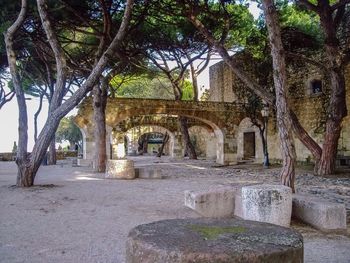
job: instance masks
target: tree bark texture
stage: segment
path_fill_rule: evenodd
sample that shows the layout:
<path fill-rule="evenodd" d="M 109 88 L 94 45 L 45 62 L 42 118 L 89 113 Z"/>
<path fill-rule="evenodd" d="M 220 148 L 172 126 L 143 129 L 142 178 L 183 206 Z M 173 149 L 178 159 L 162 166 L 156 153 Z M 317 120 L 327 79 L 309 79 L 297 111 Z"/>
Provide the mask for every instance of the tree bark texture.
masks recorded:
<path fill-rule="evenodd" d="M 263 0 L 263 8 L 265 16 L 271 49 L 271 54 L 273 62 L 274 80 L 276 99 L 277 118 L 278 132 L 281 144 L 280 147 L 283 160 L 283 166 L 280 175 L 281 183 L 292 188 L 293 192 L 295 192 L 294 186 L 296 154 L 295 150 L 294 141 L 292 134 L 291 119 L 289 113 L 289 108 L 287 98 L 288 93 L 287 82 L 287 77 L 285 61 L 285 57 L 277 14 L 273 0 Z"/>
<path fill-rule="evenodd" d="M 57 161 L 56 151 L 55 142 L 55 136 L 53 136 L 53 138 L 50 143 L 47 155 L 47 165 L 56 165 Z"/>
<path fill-rule="evenodd" d="M 343 118 L 347 116 L 346 97 L 346 92 L 344 74 L 342 67 L 342 62 L 339 41 L 337 37 L 337 24 L 335 20 L 339 12 L 342 12 L 339 8 L 335 16 L 328 1 L 318 1 L 317 11 L 320 17 L 321 27 L 325 36 L 325 42 L 326 66 L 328 70 L 330 78 L 330 87 L 331 89 L 327 113 L 326 128 L 322 150 L 322 155 L 319 161 L 316 165 L 314 171 L 316 175 L 325 175 L 334 174 L 336 166 L 337 147 L 341 132 L 341 125 Z"/>
<path fill-rule="evenodd" d="M 105 110 L 107 102 L 107 92 L 103 91 L 106 89 L 105 84 L 95 85 L 93 89 L 93 98 L 94 120 L 94 129 L 95 149 L 94 172 L 105 172 L 106 168 L 107 155 L 106 152 L 107 151 L 106 146 L 106 131 L 105 114 Z"/>
<path fill-rule="evenodd" d="M 187 118 L 183 116 L 179 116 L 179 121 L 181 133 L 182 133 L 185 147 L 185 151 L 186 151 L 190 159 L 197 159 L 197 155 L 194 147 L 192 143 L 191 142 L 188 130 L 187 119 Z"/>

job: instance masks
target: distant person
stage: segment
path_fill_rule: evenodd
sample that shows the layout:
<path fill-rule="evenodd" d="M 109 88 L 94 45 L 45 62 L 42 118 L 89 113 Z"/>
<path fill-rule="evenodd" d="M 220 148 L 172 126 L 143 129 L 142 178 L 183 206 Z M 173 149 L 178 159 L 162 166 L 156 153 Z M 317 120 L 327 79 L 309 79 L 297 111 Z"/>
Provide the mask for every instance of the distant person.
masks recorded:
<path fill-rule="evenodd" d="M 75 151 L 77 152 L 79 149 L 79 147 L 77 143 L 75 143 Z"/>

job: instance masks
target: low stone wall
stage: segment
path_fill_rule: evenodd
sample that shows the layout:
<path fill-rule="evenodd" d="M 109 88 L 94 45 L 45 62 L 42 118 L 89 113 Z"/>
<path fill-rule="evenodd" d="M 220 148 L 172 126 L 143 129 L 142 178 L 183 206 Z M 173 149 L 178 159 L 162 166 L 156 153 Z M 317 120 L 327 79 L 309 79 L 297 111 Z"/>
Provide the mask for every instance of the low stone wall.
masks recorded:
<path fill-rule="evenodd" d="M 3 152 L 5 153 L 0 153 L 0 161 L 13 161 L 15 160 L 15 156 L 16 156 L 14 153 L 10 152 Z"/>

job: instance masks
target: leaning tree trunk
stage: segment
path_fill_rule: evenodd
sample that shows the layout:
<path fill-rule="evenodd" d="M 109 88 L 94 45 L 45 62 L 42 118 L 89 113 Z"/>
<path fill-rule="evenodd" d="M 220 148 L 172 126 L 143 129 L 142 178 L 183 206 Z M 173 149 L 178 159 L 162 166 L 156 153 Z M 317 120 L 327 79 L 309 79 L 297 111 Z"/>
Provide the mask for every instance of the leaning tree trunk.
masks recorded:
<path fill-rule="evenodd" d="M 50 143 L 47 159 L 47 164 L 50 165 L 56 165 L 57 161 L 56 151 L 55 142 L 55 136 L 54 136 Z"/>
<path fill-rule="evenodd" d="M 104 84 L 101 84 L 102 87 L 95 85 L 93 89 L 93 98 L 94 120 L 95 124 L 94 131 L 95 145 L 94 172 L 105 172 L 106 168 L 107 155 L 106 152 L 106 130 L 105 115 L 105 111 L 107 100 L 107 93 L 103 91 L 105 89 Z M 104 82 L 106 81 L 101 81 Z"/>
<path fill-rule="evenodd" d="M 281 146 L 281 151 L 283 159 L 283 166 L 280 175 L 281 183 L 292 188 L 293 192 L 295 192 L 294 186 L 296 153 L 295 154 L 294 140 L 292 134 L 291 121 L 287 99 L 287 80 L 285 58 L 281 37 L 280 29 L 277 14 L 273 0 L 263 0 L 263 8 L 267 25 L 271 50 L 271 54 L 273 61 L 274 81 L 276 97 L 277 120 L 278 130 Z"/>
<path fill-rule="evenodd" d="M 336 71 L 331 72 L 331 85 L 332 93 L 329 104 L 328 117 L 326 123 L 326 128 L 323 145 L 321 158 L 315 165 L 314 173 L 321 176 L 326 175 L 334 174 L 336 166 L 336 159 L 338 142 L 341 134 L 341 124 L 343 119 L 347 113 L 345 97 L 345 83 L 344 76 L 339 69 L 337 73 Z"/>
<path fill-rule="evenodd" d="M 326 128 L 322 150 L 322 155 L 314 170 L 316 175 L 327 175 L 335 173 L 337 148 L 341 132 L 341 125 L 343 118 L 347 116 L 346 93 L 344 73 L 340 65 L 341 63 L 341 53 L 339 47 L 339 41 L 337 38 L 337 34 L 336 30 L 337 26 L 332 10 L 327 1 L 320 1 L 318 6 L 321 26 L 325 36 L 326 66 L 330 73 L 330 86 L 331 90 L 327 114 Z M 342 10 L 337 10 L 337 16 L 340 11 Z"/>
<path fill-rule="evenodd" d="M 181 133 L 182 133 L 185 146 L 185 149 L 190 159 L 197 159 L 197 155 L 194 147 L 192 143 L 191 142 L 188 130 L 187 119 L 187 118 L 183 116 L 179 116 L 180 127 Z"/>
<path fill-rule="evenodd" d="M 169 139 L 169 136 L 167 132 L 166 132 L 163 139 L 162 144 L 157 155 L 157 157 L 161 158 L 160 157 L 162 156 L 164 149 L 165 146 Z"/>

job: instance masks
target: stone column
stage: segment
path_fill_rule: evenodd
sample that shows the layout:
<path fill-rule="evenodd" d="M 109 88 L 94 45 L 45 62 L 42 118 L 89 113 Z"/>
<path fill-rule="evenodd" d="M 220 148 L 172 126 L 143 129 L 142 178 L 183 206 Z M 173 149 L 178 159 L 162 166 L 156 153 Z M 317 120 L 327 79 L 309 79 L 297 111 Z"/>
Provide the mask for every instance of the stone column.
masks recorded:
<path fill-rule="evenodd" d="M 126 156 L 124 140 L 124 133 L 120 132 L 114 132 L 113 137 L 112 154 L 112 158 L 114 159 L 118 159 L 123 158 Z"/>
<path fill-rule="evenodd" d="M 111 153 L 112 137 L 112 127 L 111 127 L 107 125 L 106 126 L 106 149 L 107 159 L 111 159 L 112 158 Z"/>
<path fill-rule="evenodd" d="M 215 159 L 217 154 L 216 147 L 217 149 L 217 140 L 214 133 L 210 133 L 208 138 L 206 138 L 206 159 Z"/>
<path fill-rule="evenodd" d="M 174 138 L 174 143 L 173 150 L 171 156 L 175 158 L 182 158 L 184 155 L 184 147 L 183 143 L 182 136 L 181 132 L 177 132 L 179 131 L 173 133 L 175 134 Z"/>
<path fill-rule="evenodd" d="M 231 134 L 221 131 L 221 135 L 217 133 L 217 139 L 218 137 L 217 144 L 217 157 L 216 162 L 220 164 L 227 165 L 237 164 L 237 142 L 236 138 L 234 134 Z"/>

